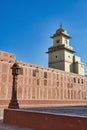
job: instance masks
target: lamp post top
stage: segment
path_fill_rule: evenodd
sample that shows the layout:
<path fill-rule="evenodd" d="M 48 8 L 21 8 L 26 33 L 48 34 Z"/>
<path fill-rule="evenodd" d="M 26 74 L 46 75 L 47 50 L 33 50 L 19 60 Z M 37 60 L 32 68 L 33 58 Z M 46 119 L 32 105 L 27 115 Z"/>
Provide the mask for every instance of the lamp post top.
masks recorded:
<path fill-rule="evenodd" d="M 23 68 L 22 68 L 18 65 L 19 64 L 15 62 L 11 68 L 12 70 L 12 75 L 16 76 L 20 74 L 22 75 L 23 73 Z"/>
<path fill-rule="evenodd" d="M 17 65 L 19 64 L 15 62 L 12 66 L 11 69 L 20 69 L 19 65 Z"/>

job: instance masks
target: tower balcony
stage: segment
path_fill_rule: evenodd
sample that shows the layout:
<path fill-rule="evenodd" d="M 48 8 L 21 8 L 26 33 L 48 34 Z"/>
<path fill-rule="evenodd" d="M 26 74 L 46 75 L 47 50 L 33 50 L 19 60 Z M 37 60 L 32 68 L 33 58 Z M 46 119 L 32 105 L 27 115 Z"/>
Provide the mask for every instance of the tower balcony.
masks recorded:
<path fill-rule="evenodd" d="M 66 44 L 61 44 L 63 45 L 53 46 L 49 48 L 47 53 L 48 53 L 60 50 L 67 50 L 73 53 L 75 52 L 73 48 L 73 47 L 65 45 Z"/>

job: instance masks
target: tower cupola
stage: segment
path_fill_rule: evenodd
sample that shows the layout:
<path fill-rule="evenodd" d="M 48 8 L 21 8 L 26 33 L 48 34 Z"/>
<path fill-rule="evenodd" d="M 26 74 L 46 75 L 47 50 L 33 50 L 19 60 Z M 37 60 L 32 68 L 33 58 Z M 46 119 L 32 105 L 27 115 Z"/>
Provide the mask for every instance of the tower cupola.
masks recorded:
<path fill-rule="evenodd" d="M 72 72 L 80 74 L 84 74 L 84 66 L 82 62 L 80 61 L 80 57 L 74 55 L 74 50 L 72 46 L 70 46 L 70 40 L 71 36 L 69 35 L 65 29 L 64 30 L 61 23 L 59 29 L 58 28 L 51 38 L 53 39 L 53 47 L 52 45 L 49 49 L 48 47 L 48 52 L 47 52 L 49 55 L 49 64 L 48 62 L 49 67 L 62 70 L 69 72 Z"/>
<path fill-rule="evenodd" d="M 53 39 L 53 46 L 65 45 L 69 46 L 69 40 L 71 37 L 67 32 L 66 30 L 62 28 L 62 24 L 60 24 L 60 28 L 56 30 L 55 34 L 52 34 L 54 35 L 50 37 Z"/>
<path fill-rule="evenodd" d="M 52 35 L 54 36 L 51 36 L 51 38 L 58 37 L 56 36 L 62 35 L 70 39 L 71 37 L 67 32 L 66 30 L 62 28 L 62 24 L 60 24 L 60 28 L 56 30 L 56 33 Z"/>

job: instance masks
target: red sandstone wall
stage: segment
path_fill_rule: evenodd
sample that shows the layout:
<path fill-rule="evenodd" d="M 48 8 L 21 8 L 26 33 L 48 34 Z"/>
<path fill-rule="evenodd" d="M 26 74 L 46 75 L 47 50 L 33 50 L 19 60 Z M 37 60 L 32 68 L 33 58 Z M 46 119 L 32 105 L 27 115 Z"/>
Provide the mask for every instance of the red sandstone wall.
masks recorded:
<path fill-rule="evenodd" d="M 8 109 L 4 111 L 4 123 L 15 125 L 17 125 L 25 127 L 34 129 L 39 130 L 87 130 L 87 118 L 85 117 L 80 117 L 70 116 L 62 115 L 50 114 L 46 113 L 32 112 L 26 111 L 16 110 Z"/>
<path fill-rule="evenodd" d="M 12 78 L 11 69 L 10 69 L 12 65 L 15 61 L 16 56 L 13 54 L 1 51 L 0 52 L 0 99 L 1 100 L 5 101 L 4 100 L 10 99 L 11 97 L 12 82 Z M 0 102 L 1 105 L 1 103 L 3 101 L 1 101 Z"/>
<path fill-rule="evenodd" d="M 85 76 L 79 75 L 72 73 L 70 73 L 55 69 L 47 68 L 40 66 L 29 64 L 22 62 L 17 61 L 19 64 L 23 69 L 23 75 L 19 75 L 18 78 L 18 98 L 20 102 L 24 101 L 25 103 L 28 101 L 34 102 L 33 101 L 33 100 L 42 102 L 46 101 L 50 102 L 51 101 L 61 101 L 63 105 L 67 101 L 71 102 L 75 101 L 76 102 L 80 101 L 81 104 L 87 103 L 87 77 Z M 6 52 L 0 51 L 0 101 L 3 100 L 7 100 L 7 102 L 9 101 L 11 97 L 12 85 L 12 80 L 11 67 L 15 61 L 16 56 L 13 54 L 8 53 Z M 53 104 L 57 105 L 58 104 L 53 103 Z M 1 105 L 1 101 L 0 103 Z M 19 104 L 21 105 L 23 104 Z"/>

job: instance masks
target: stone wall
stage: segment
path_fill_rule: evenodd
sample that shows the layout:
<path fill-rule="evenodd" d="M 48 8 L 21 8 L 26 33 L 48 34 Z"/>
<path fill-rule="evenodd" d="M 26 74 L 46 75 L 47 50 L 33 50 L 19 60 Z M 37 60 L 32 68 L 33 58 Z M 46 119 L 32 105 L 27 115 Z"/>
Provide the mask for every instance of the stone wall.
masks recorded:
<path fill-rule="evenodd" d="M 28 110 L 24 111 L 19 109 L 20 110 L 9 109 L 5 109 L 4 112 L 4 123 L 12 125 L 16 125 L 25 127 L 38 130 L 87 130 L 87 117 L 75 116 L 60 114 L 56 114 L 43 112 L 27 111 Z"/>
<path fill-rule="evenodd" d="M 87 104 L 87 77 L 85 76 L 80 75 L 72 73 L 70 73 L 59 70 L 36 65 L 25 63 L 26 62 L 17 61 L 19 65 L 19 66 L 23 68 L 23 75 L 19 75 L 18 78 L 18 98 L 21 107 L 27 106 L 27 107 L 31 105 L 31 106 L 42 105 L 40 104 L 46 105 L 48 104 L 49 106 L 53 104 L 54 105 L 61 105 L 59 104 L 65 105 L 70 104 L 72 105 L 76 103 L 81 104 Z M 0 107 L 4 107 L 8 105 L 9 100 L 11 99 L 12 83 L 12 72 L 11 67 L 15 61 L 16 57 L 14 54 L 9 53 L 1 51 L 0 52 Z M 56 104 L 55 102 L 56 100 Z"/>

